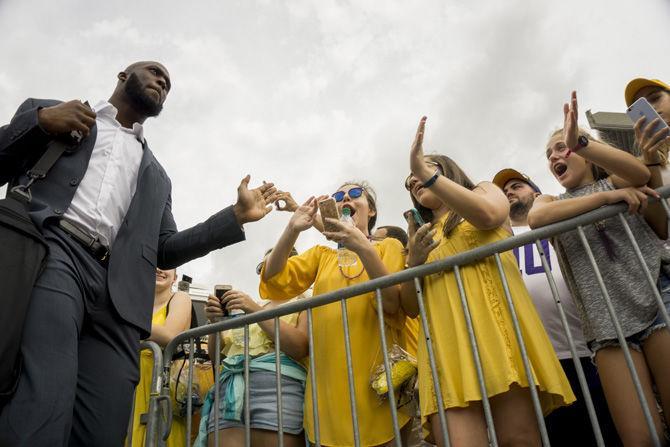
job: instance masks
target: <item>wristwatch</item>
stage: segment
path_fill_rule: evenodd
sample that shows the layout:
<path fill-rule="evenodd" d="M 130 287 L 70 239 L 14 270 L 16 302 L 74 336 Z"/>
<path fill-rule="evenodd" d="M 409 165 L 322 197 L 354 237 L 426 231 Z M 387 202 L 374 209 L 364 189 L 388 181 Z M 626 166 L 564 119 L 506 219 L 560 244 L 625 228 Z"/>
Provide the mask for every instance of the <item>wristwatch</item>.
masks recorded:
<path fill-rule="evenodd" d="M 581 149 L 588 146 L 589 141 L 587 137 L 582 135 L 581 134 L 578 138 L 576 146 L 570 149 L 572 152 L 576 152 Z"/>

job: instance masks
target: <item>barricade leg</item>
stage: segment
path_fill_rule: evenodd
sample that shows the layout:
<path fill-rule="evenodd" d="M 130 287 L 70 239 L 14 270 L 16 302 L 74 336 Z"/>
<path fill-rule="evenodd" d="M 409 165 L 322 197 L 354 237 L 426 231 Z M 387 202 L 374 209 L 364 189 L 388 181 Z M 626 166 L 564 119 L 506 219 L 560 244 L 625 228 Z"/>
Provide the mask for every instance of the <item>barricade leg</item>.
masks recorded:
<path fill-rule="evenodd" d="M 281 375 L 281 361 L 280 357 L 281 353 L 280 340 L 280 321 L 279 317 L 275 317 L 274 321 L 275 347 L 275 357 L 276 379 L 277 412 L 278 429 L 277 433 L 278 439 L 278 447 L 284 447 L 283 424 L 283 411 Z"/>
<path fill-rule="evenodd" d="M 350 335 L 348 321 L 347 306 L 346 299 L 341 299 L 341 307 L 345 342 L 346 362 L 349 388 L 351 413 L 354 439 L 354 446 L 359 447 L 360 445 L 360 435 L 358 423 L 356 398 L 355 395 L 355 387 L 351 349 Z"/>
<path fill-rule="evenodd" d="M 189 364 L 188 369 L 186 396 L 187 413 L 186 418 L 186 442 L 188 446 L 191 441 L 192 411 L 193 412 L 191 393 L 193 385 L 194 364 L 194 339 L 190 337 L 188 352 L 189 350 L 188 360 Z M 178 392 L 176 388 L 175 393 Z M 218 431 L 214 430 L 216 434 Z"/>
<path fill-rule="evenodd" d="M 214 377 L 215 375 L 214 384 L 214 406 L 213 410 L 214 420 L 214 431 L 213 433 L 215 445 L 217 447 L 219 446 L 219 439 L 220 401 L 220 375 L 219 371 L 221 347 L 221 338 L 219 332 L 209 335 L 211 336 L 215 336 L 215 349 L 213 361 Z"/>
<path fill-rule="evenodd" d="M 446 447 L 450 447 L 451 445 L 445 411 L 445 407 L 438 373 L 430 328 L 424 302 L 421 284 L 419 278 L 414 278 L 414 282 L 419 310 L 419 314 L 426 343 L 429 362 L 433 384 L 436 396 L 437 412 L 440 423 L 441 434 Z"/>
<path fill-rule="evenodd" d="M 245 447 L 250 447 L 251 445 L 250 409 L 250 369 L 249 361 L 250 363 L 249 344 L 249 326 L 248 324 L 244 326 L 244 371 L 245 393 L 244 407 L 245 417 Z"/>
<path fill-rule="evenodd" d="M 319 414 L 318 411 L 318 400 L 316 380 L 316 373 L 314 357 L 314 347 L 312 311 L 310 307 L 307 311 L 308 334 L 309 344 L 309 364 L 310 370 L 309 372 L 311 388 L 312 406 L 315 443 L 314 443 L 316 447 L 321 447 L 320 440 Z"/>
<path fill-rule="evenodd" d="M 474 361 L 481 394 L 482 394 L 482 403 L 489 436 L 489 442 L 492 447 L 498 447 L 497 438 L 491 408 L 485 383 L 485 380 L 477 343 L 467 300 L 460 273 L 460 268 L 457 264 L 454 268 L 454 272 L 464 314 Z"/>
<path fill-rule="evenodd" d="M 536 240 L 535 244 L 539 254 L 554 300 L 556 304 L 563 328 L 566 334 L 571 353 L 572 358 L 578 378 L 580 388 L 584 397 L 585 403 L 595 438 L 598 447 L 605 447 L 604 441 L 593 403 L 591 395 L 577 351 L 573 336 L 572 336 L 553 275 L 540 240 Z"/>
<path fill-rule="evenodd" d="M 542 441 L 545 447 L 549 447 L 550 443 L 543 415 L 538 393 L 527 352 L 526 346 L 523 337 L 519 324 L 514 304 L 510 293 L 506 275 L 502 267 L 500 256 L 497 252 L 494 257 L 497 265 L 507 303 L 521 355 L 532 401 L 535 412 Z"/>
<path fill-rule="evenodd" d="M 585 235 L 583 228 L 580 225 L 577 229 L 581 242 L 586 252 L 592 267 L 604 300 L 613 323 L 621 349 L 623 350 L 624 355 L 643 413 L 654 446 L 661 446 L 661 445 L 642 387 L 640 380 L 635 367 L 619 321 L 604 283 L 603 279 Z"/>
<path fill-rule="evenodd" d="M 388 349 L 385 331 L 384 315 L 381 290 L 377 288 L 376 293 L 377 312 L 379 323 L 381 347 L 383 358 L 388 390 L 388 400 L 391 412 L 396 447 L 402 447 L 402 442 L 400 434 L 400 430 L 396 405 L 395 394 L 392 381 L 392 374 L 390 362 L 388 356 Z"/>

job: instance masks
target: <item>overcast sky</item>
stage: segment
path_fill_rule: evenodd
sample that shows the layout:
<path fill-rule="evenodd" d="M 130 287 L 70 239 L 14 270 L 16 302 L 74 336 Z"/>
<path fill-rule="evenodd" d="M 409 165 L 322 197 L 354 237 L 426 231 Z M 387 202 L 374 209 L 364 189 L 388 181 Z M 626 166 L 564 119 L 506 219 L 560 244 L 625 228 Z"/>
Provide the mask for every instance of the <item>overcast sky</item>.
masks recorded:
<path fill-rule="evenodd" d="M 331 193 L 346 179 L 366 179 L 378 190 L 379 224 L 404 225 L 401 213 L 412 205 L 402 183 L 408 172 L 408 150 L 421 114 L 429 116 L 425 145 L 428 152 L 441 152 L 454 158 L 475 181 L 488 180 L 501 168 L 513 167 L 529 174 L 543 190 L 556 194 L 560 187 L 548 171 L 543 153 L 548 134 L 562 123 L 562 105 L 573 88 L 579 92 L 581 125 L 587 125 L 583 111 L 624 111 L 623 89 L 630 79 L 641 76 L 670 80 L 670 0 L 647 0 L 643 3 L 605 0 L 548 2 L 540 1 L 331 1 L 115 1 L 111 2 L 0 0 L 0 55 L 0 123 L 7 123 L 25 97 L 90 100 L 108 99 L 115 85 L 117 72 L 136 60 L 153 59 L 163 62 L 171 72 L 173 87 L 160 117 L 146 121 L 145 134 L 151 148 L 172 179 L 173 212 L 179 228 L 187 228 L 235 201 L 237 184 L 246 173 L 252 174 L 252 185 L 271 180 L 301 201 L 312 195 Z M 246 225 L 247 241 L 215 252 L 180 269 L 202 284 L 229 283 L 257 297 L 258 280 L 254 269 L 265 249 L 273 246 L 290 216 L 274 211 L 260 223 Z M 297 241 L 300 252 L 323 240 L 313 229 Z"/>

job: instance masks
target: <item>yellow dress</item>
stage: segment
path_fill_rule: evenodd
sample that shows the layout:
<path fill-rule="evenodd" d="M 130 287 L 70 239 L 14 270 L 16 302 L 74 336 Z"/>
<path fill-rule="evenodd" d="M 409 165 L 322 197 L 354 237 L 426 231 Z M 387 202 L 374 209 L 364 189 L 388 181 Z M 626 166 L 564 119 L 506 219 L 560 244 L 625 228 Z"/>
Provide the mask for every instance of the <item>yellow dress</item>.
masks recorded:
<path fill-rule="evenodd" d="M 336 302 L 313 309 L 313 329 L 320 440 L 324 446 L 350 446 L 354 444 L 342 320 L 341 303 Z M 371 292 L 349 299 L 347 303 L 355 393 L 361 446 L 373 446 L 387 442 L 394 437 L 390 410 L 388 401 L 381 401 L 371 387 L 370 381 L 372 369 L 383 362 L 380 345 L 380 336 L 375 294 Z M 335 249 L 317 245 L 300 255 L 289 258 L 283 271 L 266 281 L 261 279 L 260 294 L 263 298 L 287 299 L 302 293 L 313 283 L 315 296 L 369 280 L 360 260 L 354 265 L 340 271 L 337 261 L 337 253 Z M 397 240 L 389 238 L 373 245 L 390 274 L 399 271 L 404 267 L 403 247 Z M 310 441 L 315 441 L 310 375 L 314 372 L 309 370 L 305 392 L 304 425 Z M 387 342 L 398 341 L 406 316 L 400 311 L 393 317 L 385 317 Z M 399 422 L 402 427 L 410 418 L 399 411 Z"/>
<path fill-rule="evenodd" d="M 140 415 L 147 412 L 151 389 L 151 379 L 153 364 L 153 357 L 150 350 L 143 350 L 140 354 L 140 379 L 136 389 L 133 419 L 133 424 L 132 447 L 142 447 L 145 445 L 146 425 L 140 424 Z M 185 421 L 178 417 L 174 417 L 173 419 L 171 432 L 166 444 L 169 447 L 182 447 L 186 445 L 185 440 Z M 167 317 L 167 307 L 165 306 L 153 314 L 152 325 L 164 325 Z"/>
<path fill-rule="evenodd" d="M 528 385 L 506 300 L 494 257 L 490 257 L 482 261 L 462 267 L 460 271 L 472 319 L 484 372 L 488 397 L 508 391 L 511 384 Z M 424 277 L 423 286 L 425 302 L 445 408 L 466 407 L 470 401 L 478 401 L 482 399 L 470 346 L 468 334 L 454 273 L 450 271 Z M 539 386 L 541 403 L 545 415 L 556 408 L 573 402 L 575 398 L 525 287 L 512 252 L 501 253 L 501 259 L 517 314 L 533 371 L 535 383 Z M 440 244 L 429 256 L 427 262 L 445 258 L 510 236 L 503 228 L 485 231 L 479 230 L 466 221 L 462 221 L 452 232 L 449 238 L 442 237 L 442 230 L 447 214 L 436 226 L 436 238 L 441 238 Z M 438 412 L 423 330 L 420 325 L 418 356 L 421 415 L 424 424 L 427 416 Z"/>

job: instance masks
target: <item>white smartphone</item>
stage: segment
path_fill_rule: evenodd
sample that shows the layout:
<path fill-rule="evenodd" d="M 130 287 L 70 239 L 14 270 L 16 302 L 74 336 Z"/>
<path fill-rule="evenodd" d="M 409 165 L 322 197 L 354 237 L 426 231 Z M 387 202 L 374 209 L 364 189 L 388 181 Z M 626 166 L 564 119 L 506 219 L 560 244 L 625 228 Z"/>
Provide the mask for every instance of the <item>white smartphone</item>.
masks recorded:
<path fill-rule="evenodd" d="M 643 115 L 646 119 L 645 126 L 658 117 L 659 122 L 655 126 L 653 130 L 652 135 L 664 128 L 668 128 L 668 125 L 658 114 L 647 100 L 643 97 L 641 97 L 632 104 L 627 110 L 627 114 L 635 124 Z"/>

